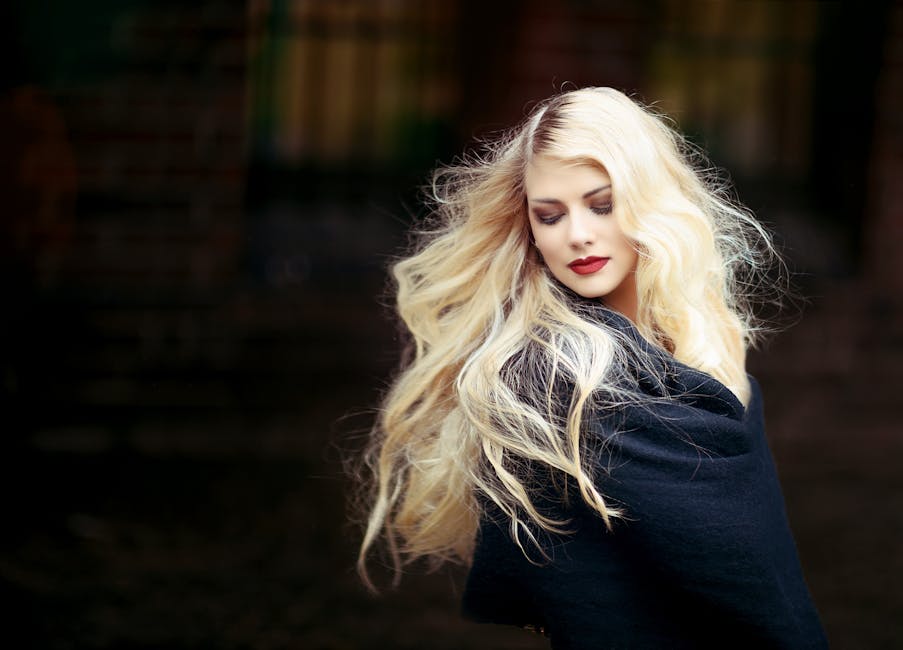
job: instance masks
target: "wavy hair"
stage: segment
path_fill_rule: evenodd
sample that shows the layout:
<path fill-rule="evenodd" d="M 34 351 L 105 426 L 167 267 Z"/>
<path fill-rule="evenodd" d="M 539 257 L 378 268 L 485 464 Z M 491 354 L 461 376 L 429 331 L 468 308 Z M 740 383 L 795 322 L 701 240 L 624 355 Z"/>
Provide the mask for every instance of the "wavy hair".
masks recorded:
<path fill-rule="evenodd" d="M 586 88 L 559 94 L 538 105 L 521 125 L 484 146 L 482 153 L 435 170 L 429 190 L 433 212 L 429 227 L 419 232 L 412 254 L 394 264 L 398 314 L 411 336 L 412 355 L 385 396 L 365 459 L 368 515 L 357 568 L 368 585 L 367 556 L 376 542 L 384 537 L 398 578 L 403 565 L 419 557 L 469 563 L 481 514 L 490 502 L 509 518 L 511 536 L 527 555 L 527 543 L 539 548 L 538 530 L 565 531 L 567 522 L 549 518 L 536 505 L 536 467 L 566 479 L 607 524 L 624 513 L 605 502 L 581 425 L 588 412 L 642 397 L 632 390 L 625 368 L 644 361 L 630 341 L 588 313 L 553 278 L 531 245 L 523 182 L 526 167 L 536 154 L 601 165 L 611 178 L 616 219 L 639 253 L 636 275 L 638 310 L 635 325 L 645 339 L 677 360 L 714 376 L 746 403 L 749 393 L 744 354 L 760 331 L 750 309 L 769 262 L 777 259 L 768 234 L 732 197 L 700 152 L 689 145 L 663 117 L 611 88 Z"/>

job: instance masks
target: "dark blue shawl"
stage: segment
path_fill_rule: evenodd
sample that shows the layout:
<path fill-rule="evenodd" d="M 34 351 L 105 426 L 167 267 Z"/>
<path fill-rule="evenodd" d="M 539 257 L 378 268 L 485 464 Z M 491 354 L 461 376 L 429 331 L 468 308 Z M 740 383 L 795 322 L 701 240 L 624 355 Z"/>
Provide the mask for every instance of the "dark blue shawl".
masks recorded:
<path fill-rule="evenodd" d="M 542 629 L 555 649 L 617 648 L 826 648 L 827 641 L 803 578 L 773 460 L 765 438 L 760 388 L 751 377 L 752 397 L 746 409 L 725 386 L 707 374 L 685 366 L 643 340 L 630 321 L 606 309 L 596 309 L 598 319 L 634 341 L 659 364 L 664 384 L 637 370 L 640 388 L 649 392 L 650 402 L 609 412 L 591 412 L 586 420 L 590 446 L 598 450 L 598 486 L 608 501 L 625 509 L 627 518 L 614 520 L 613 531 L 580 499 L 555 499 L 553 479 L 541 492 L 538 503 L 547 514 L 570 519 L 571 535 L 542 534 L 547 561 L 535 553 L 531 563 L 511 540 L 504 515 L 489 506 L 483 520 L 463 600 L 463 614 L 472 620 Z M 661 401 L 662 388 L 673 397 Z"/>

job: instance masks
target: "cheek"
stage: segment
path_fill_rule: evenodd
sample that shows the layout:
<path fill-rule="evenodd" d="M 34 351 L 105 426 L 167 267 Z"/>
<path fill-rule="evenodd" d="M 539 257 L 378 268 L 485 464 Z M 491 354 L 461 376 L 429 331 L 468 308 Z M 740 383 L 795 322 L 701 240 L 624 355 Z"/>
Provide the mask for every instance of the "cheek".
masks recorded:
<path fill-rule="evenodd" d="M 626 263 L 625 266 L 631 271 L 635 271 L 638 261 L 638 253 L 630 240 L 625 237 L 619 242 L 618 246 L 617 255 Z"/>
<path fill-rule="evenodd" d="M 634 272 L 636 271 L 638 264 L 639 257 L 637 251 L 628 243 L 629 250 L 628 255 L 630 255 L 630 261 L 629 266 L 631 271 Z"/>
<path fill-rule="evenodd" d="M 529 224 L 530 239 L 532 246 L 538 249 L 542 249 L 545 245 L 547 234 L 540 228 L 536 227 L 531 220 Z"/>
<path fill-rule="evenodd" d="M 612 232 L 612 236 L 617 243 L 616 246 L 621 256 L 624 256 L 629 258 L 634 266 L 635 266 L 638 256 L 634 242 L 623 232 L 619 226 L 616 226 L 615 230 Z"/>
<path fill-rule="evenodd" d="M 554 239 L 547 230 L 539 230 L 538 232 L 534 230 L 534 243 L 535 249 L 540 256 L 540 258 L 547 262 L 555 256 L 556 247 L 554 243 Z"/>
<path fill-rule="evenodd" d="M 626 236 L 622 233 L 618 233 L 617 238 L 617 247 L 621 250 L 622 254 L 626 253 L 635 255 L 635 248 L 631 240 Z"/>

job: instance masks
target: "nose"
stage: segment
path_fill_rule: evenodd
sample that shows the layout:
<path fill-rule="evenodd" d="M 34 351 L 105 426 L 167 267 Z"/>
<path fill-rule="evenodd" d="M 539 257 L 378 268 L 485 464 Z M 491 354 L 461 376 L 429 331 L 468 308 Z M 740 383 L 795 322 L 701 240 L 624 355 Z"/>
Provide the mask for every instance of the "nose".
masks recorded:
<path fill-rule="evenodd" d="M 592 244 L 595 239 L 595 234 L 592 228 L 591 220 L 588 217 L 582 210 L 576 210 L 571 213 L 569 221 L 569 230 L 568 234 L 569 240 L 569 244 L 574 248 L 578 248 Z"/>

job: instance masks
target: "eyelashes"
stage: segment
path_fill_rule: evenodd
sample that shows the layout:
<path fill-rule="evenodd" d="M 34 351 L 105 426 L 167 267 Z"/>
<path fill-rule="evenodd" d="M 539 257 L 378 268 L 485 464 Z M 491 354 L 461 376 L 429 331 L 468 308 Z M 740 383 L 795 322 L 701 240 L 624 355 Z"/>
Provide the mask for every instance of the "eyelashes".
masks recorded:
<path fill-rule="evenodd" d="M 549 215 L 545 214 L 540 214 L 534 213 L 537 220 L 544 225 L 553 225 L 559 221 L 564 215 L 564 213 L 558 213 Z M 613 213 L 613 203 L 606 203 L 608 204 L 590 206 L 590 211 L 598 215 L 607 215 Z"/>
<path fill-rule="evenodd" d="M 603 215 L 611 214 L 613 210 L 613 203 L 608 203 L 608 204 L 596 206 L 591 206 L 590 210 L 596 214 Z"/>

